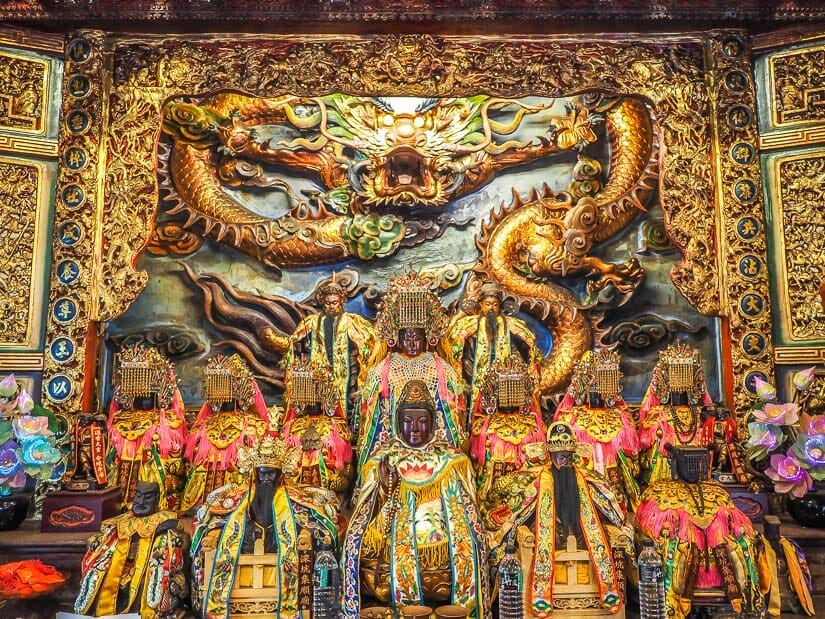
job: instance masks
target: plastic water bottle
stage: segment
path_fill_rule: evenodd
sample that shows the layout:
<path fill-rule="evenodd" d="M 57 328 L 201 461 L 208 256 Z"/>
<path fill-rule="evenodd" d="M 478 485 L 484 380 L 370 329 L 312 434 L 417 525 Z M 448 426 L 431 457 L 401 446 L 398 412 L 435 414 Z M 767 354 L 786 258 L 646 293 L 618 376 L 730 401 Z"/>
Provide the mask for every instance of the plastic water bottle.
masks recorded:
<path fill-rule="evenodd" d="M 508 537 L 505 554 L 499 565 L 498 571 L 499 583 L 499 619 L 523 619 L 524 615 L 522 576 L 522 568 L 521 563 L 515 552 L 515 548 L 511 537 Z"/>
<path fill-rule="evenodd" d="M 341 583 L 341 578 L 336 558 L 331 550 L 331 546 L 325 539 L 320 545 L 320 549 L 315 558 L 313 573 L 312 619 L 338 619 L 340 611 Z"/>
<path fill-rule="evenodd" d="M 664 568 L 662 559 L 651 540 L 646 540 L 642 544 L 643 548 L 638 559 L 640 610 L 640 619 L 666 619 L 666 612 L 664 582 Z"/>

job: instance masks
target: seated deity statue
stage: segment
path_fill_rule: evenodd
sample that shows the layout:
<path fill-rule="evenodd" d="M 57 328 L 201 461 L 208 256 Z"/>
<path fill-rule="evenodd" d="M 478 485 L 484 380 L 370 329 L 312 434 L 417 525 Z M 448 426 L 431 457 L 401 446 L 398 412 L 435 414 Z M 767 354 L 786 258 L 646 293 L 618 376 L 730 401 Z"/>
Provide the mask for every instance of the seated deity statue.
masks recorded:
<path fill-rule="evenodd" d="M 182 496 L 180 511 L 185 512 L 200 505 L 208 493 L 228 483 L 241 481 L 237 464 L 238 448 L 256 443 L 268 429 L 269 415 L 259 387 L 248 367 L 237 353 L 229 357 L 217 355 L 209 360 L 204 371 L 204 389 L 205 401 L 190 431 L 185 450 L 186 459 L 190 465 Z"/>
<path fill-rule="evenodd" d="M 454 447 L 433 435 L 435 405 L 428 385 L 419 379 L 407 383 L 400 394 L 395 410 L 397 432 L 365 465 L 361 492 L 353 513 L 345 540 L 342 561 L 344 572 L 344 618 L 357 619 L 365 598 L 372 598 L 394 608 L 443 602 L 464 607 L 472 619 L 481 619 L 489 614 L 489 593 L 487 573 L 486 541 L 476 502 L 472 467 L 469 459 Z"/>
<path fill-rule="evenodd" d="M 671 447 L 673 478 L 657 480 L 645 490 L 635 520 L 638 531 L 653 540 L 663 558 L 665 571 L 667 617 L 682 619 L 690 613 L 696 589 L 721 588 L 736 613 L 753 613 L 757 616 L 766 609 L 764 594 L 770 590 L 770 570 L 763 539 L 756 535 L 748 517 L 737 508 L 722 484 L 709 479 L 709 454 L 707 448 L 695 446 Z"/>
<path fill-rule="evenodd" d="M 73 468 L 63 480 L 63 489 L 73 491 L 85 491 L 102 489 L 108 485 L 108 473 L 106 463 L 108 452 L 107 420 L 105 415 L 80 413 L 74 417 L 74 422 L 72 446 L 72 458 Z"/>
<path fill-rule="evenodd" d="M 75 613 L 98 615 L 138 613 L 142 619 L 149 619 L 182 616 L 189 597 L 188 580 L 188 561 L 189 537 L 174 511 L 159 510 L 163 491 L 156 481 L 139 480 L 136 485 L 131 511 L 102 522 L 100 531 L 90 539 L 88 549 L 82 561 L 80 588 L 75 604 Z"/>
<path fill-rule="evenodd" d="M 329 367 L 323 362 L 313 362 L 305 357 L 294 361 L 289 373 L 290 379 L 287 384 L 284 399 L 286 410 L 281 436 L 287 446 L 301 453 L 301 460 L 289 482 L 294 484 L 325 488 L 335 491 L 341 500 L 349 488 L 353 477 L 351 433 L 343 412 L 334 383 L 330 377 Z"/>
<path fill-rule="evenodd" d="M 377 336 L 391 348 L 391 352 L 374 366 L 367 375 L 362 392 L 362 402 L 358 441 L 359 465 L 359 481 L 367 459 L 396 435 L 395 408 L 403 388 L 411 380 L 424 381 L 435 404 L 434 433 L 454 446 L 463 448 L 465 440 L 463 389 L 451 365 L 427 347 L 436 347 L 448 320 L 438 297 L 433 291 L 433 280 L 429 277 L 411 271 L 390 279 L 381 309 L 376 316 Z"/>
<path fill-rule="evenodd" d="M 274 591 L 273 617 L 297 617 L 301 610 L 309 610 L 304 592 L 311 589 L 312 554 L 303 556 L 298 542 L 305 532 L 311 532 L 317 540 L 333 540 L 333 546 L 338 547 L 339 526 L 335 494 L 326 489 L 282 484 L 284 477 L 291 476 L 298 463 L 298 455 L 280 440 L 266 434 L 255 447 L 240 447 L 238 462 L 244 483 L 228 485 L 211 493 L 196 513 L 191 553 L 192 563 L 192 598 L 196 612 L 207 619 L 228 618 L 239 611 L 233 608 L 231 594 L 234 588 L 251 586 L 257 566 L 244 564 L 243 557 L 251 555 L 276 557 L 263 568 L 261 585 Z M 309 571 L 301 568 L 309 565 Z"/>
<path fill-rule="evenodd" d="M 164 358 L 157 349 L 138 344 L 120 351 L 116 364 L 116 386 L 110 406 L 108 419 L 110 446 L 109 461 L 117 467 L 116 477 L 126 505 L 132 503 L 138 476 L 145 461 L 153 471 L 152 477 L 161 484 L 161 508 L 178 510 L 184 478 L 183 451 L 188 438 L 182 397 L 178 389 L 174 365 Z"/>
<path fill-rule="evenodd" d="M 534 393 L 534 382 L 527 365 L 516 355 L 498 360 L 485 370 L 483 378 L 479 381 L 480 387 L 470 431 L 470 455 L 475 467 L 479 503 L 483 506 L 486 497 L 494 481 L 506 474 L 522 468 L 527 463 L 538 463 L 546 457 L 546 431 Z"/>
<path fill-rule="evenodd" d="M 525 322 L 513 316 L 507 316 L 502 311 L 503 292 L 497 284 L 489 282 L 482 285 L 477 300 L 473 299 L 463 305 L 478 304 L 478 314 L 466 315 L 462 309 L 452 320 L 442 345 L 445 355 L 470 389 L 468 411 L 475 411 L 482 376 L 497 360 L 506 359 L 516 354 L 527 366 L 534 383 L 538 384 L 539 370 L 543 355 L 536 345 L 536 338 Z"/>
<path fill-rule="evenodd" d="M 343 310 L 348 297 L 345 287 L 338 283 L 334 273 L 332 279 L 318 286 L 315 303 L 321 308 L 320 312 L 310 314 L 303 318 L 289 338 L 283 338 L 283 342 L 274 342 L 274 347 L 285 349 L 285 382 L 289 383 L 291 368 L 298 359 L 305 356 L 315 363 L 325 363 L 331 370 L 331 375 L 339 400 L 339 404 L 351 428 L 355 422 L 361 387 L 367 372 L 375 343 L 375 334 L 372 324 L 360 315 Z"/>
<path fill-rule="evenodd" d="M 562 421 L 570 425 L 576 434 L 580 452 L 589 451 L 584 463 L 608 479 L 628 506 L 634 509 L 638 506 L 640 491 L 637 483 L 639 442 L 634 421 L 627 405 L 621 396 L 621 384 L 620 359 L 617 353 L 604 350 L 587 351 L 575 366 L 571 383 L 557 409 L 554 417 L 554 421 Z M 587 446 L 587 450 L 582 449 L 583 444 Z"/>
<path fill-rule="evenodd" d="M 639 435 L 641 452 L 640 461 L 642 480 L 651 483 L 660 479 L 671 479 L 668 458 L 661 454 L 664 445 L 680 445 L 706 446 L 710 444 L 707 435 L 702 432 L 703 408 L 713 405 L 707 390 L 699 351 L 683 343 L 677 343 L 660 352 L 658 361 L 654 369 L 653 377 L 642 402 L 639 413 Z"/>
<path fill-rule="evenodd" d="M 564 422 L 555 422 L 547 429 L 549 462 L 540 466 L 527 467 L 502 477 L 493 484 L 483 511 L 491 552 L 491 565 L 496 566 L 503 556 L 508 536 L 514 536 L 520 526 L 530 527 L 535 546 L 530 563 L 523 565 L 527 615 L 538 618 L 550 616 L 554 609 L 554 585 L 563 573 L 566 553 L 571 546 L 587 551 L 595 585 L 594 605 L 609 613 L 618 613 L 624 603 L 624 583 L 622 567 L 625 558 L 632 555 L 633 531 L 622 503 L 607 480 L 590 468 L 576 464 L 574 458 L 577 446 L 574 430 Z"/>

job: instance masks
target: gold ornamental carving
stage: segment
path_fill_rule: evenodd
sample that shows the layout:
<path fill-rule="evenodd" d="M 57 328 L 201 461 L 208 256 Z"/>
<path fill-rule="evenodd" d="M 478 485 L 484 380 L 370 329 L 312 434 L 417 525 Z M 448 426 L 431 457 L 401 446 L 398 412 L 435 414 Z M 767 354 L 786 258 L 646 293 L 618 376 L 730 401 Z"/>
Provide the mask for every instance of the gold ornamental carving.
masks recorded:
<path fill-rule="evenodd" d="M 774 205 L 776 213 L 777 287 L 784 330 L 791 341 L 825 340 L 825 311 L 820 291 L 825 283 L 825 238 L 816 230 L 825 230 L 825 215 L 820 208 L 811 207 L 825 202 L 825 152 L 819 152 L 780 157 L 774 161 L 773 172 Z"/>
<path fill-rule="evenodd" d="M 47 343 L 43 381 L 44 396 L 50 399 L 50 408 L 73 413 L 79 411 L 86 379 L 94 376 L 95 367 L 85 368 L 86 347 L 92 321 L 96 319 L 98 299 L 97 275 L 100 271 L 103 246 L 98 175 L 100 156 L 102 112 L 105 98 L 103 89 L 104 79 L 102 45 L 105 39 L 104 33 L 93 31 L 80 31 L 69 34 L 63 84 L 61 121 L 58 140 L 60 157 L 55 204 L 55 235 L 53 245 L 53 264 L 64 268 L 55 268 L 52 273 L 47 331 Z"/>
<path fill-rule="evenodd" d="M 769 88 L 771 100 L 771 117 L 773 125 L 777 127 L 786 127 L 806 123 L 821 122 L 825 120 L 825 74 L 821 71 L 825 63 L 825 46 L 820 45 L 803 49 L 780 53 L 771 57 L 769 61 Z"/>
<path fill-rule="evenodd" d="M 120 186 L 125 174 L 107 172 L 105 238 L 122 240 L 116 252 L 106 253 L 103 272 L 105 291 L 100 318 L 108 320 L 123 312 L 142 290 L 146 279 L 132 267 L 138 254 L 150 240 L 151 227 L 134 223 L 151 221 L 158 197 L 158 181 L 150 168 L 159 129 L 160 103 L 174 96 L 201 96 L 217 90 L 236 89 L 264 98 L 288 94 L 311 96 L 330 91 L 365 96 L 465 96 L 480 93 L 513 98 L 531 95 L 552 97 L 592 90 L 640 97 L 653 103 L 665 146 L 660 196 L 672 240 L 686 258 L 673 274 L 674 285 L 704 314 L 718 314 L 718 273 L 714 258 L 712 145 L 707 138 L 710 115 L 709 98 L 703 79 L 703 52 L 700 40 L 681 38 L 666 46 L 652 39 L 623 42 L 540 37 L 465 37 L 417 35 L 369 37 L 297 36 L 274 40 L 261 37 L 197 39 L 159 37 L 138 42 L 112 37 L 109 44 L 115 57 L 111 100 L 120 113 L 107 126 L 108 161 L 132 172 L 128 192 Z"/>
<path fill-rule="evenodd" d="M 39 343 L 41 321 L 40 317 L 46 268 L 45 259 L 46 255 L 42 235 L 48 221 L 48 204 L 44 202 L 43 184 L 45 173 L 45 165 L 13 158 L 0 157 L 0 216 L 4 222 L 0 236 L 0 278 L 2 294 L 0 298 L 0 347 L 36 348 Z"/>
<path fill-rule="evenodd" d="M 37 135 L 45 133 L 44 116 L 46 112 L 46 100 L 49 89 L 49 63 L 44 60 L 0 50 L 0 129 L 28 133 Z"/>

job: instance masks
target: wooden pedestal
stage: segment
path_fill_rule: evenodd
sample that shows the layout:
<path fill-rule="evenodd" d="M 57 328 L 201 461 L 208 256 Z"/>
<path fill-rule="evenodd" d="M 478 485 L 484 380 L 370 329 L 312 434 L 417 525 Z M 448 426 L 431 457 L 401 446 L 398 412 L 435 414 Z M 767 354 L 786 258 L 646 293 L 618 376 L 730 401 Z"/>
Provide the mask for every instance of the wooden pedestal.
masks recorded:
<path fill-rule="evenodd" d="M 101 521 L 121 513 L 121 492 L 119 486 L 100 490 L 80 492 L 59 491 L 48 495 L 44 500 L 41 527 L 41 532 L 64 532 L 68 531 L 85 532 L 98 532 Z"/>

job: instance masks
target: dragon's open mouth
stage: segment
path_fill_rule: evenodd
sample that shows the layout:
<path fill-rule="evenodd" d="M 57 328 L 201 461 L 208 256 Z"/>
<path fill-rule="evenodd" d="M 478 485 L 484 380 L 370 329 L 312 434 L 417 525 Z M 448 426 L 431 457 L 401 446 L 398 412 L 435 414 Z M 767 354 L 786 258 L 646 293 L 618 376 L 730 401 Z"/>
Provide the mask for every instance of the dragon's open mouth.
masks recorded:
<path fill-rule="evenodd" d="M 388 156 L 384 166 L 387 189 L 391 191 L 409 187 L 425 187 L 429 176 L 426 172 L 424 160 L 414 149 L 406 147 L 399 147 Z"/>

